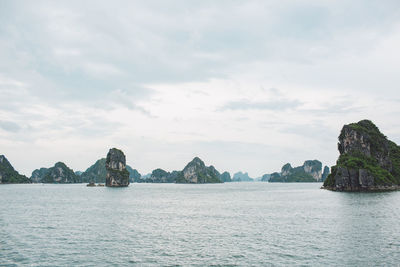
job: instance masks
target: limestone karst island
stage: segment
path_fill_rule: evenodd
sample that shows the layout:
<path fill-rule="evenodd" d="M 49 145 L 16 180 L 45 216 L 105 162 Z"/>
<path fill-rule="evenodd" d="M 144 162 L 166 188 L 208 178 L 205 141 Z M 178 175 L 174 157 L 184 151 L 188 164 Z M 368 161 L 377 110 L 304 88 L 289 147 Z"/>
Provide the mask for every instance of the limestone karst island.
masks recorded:
<path fill-rule="evenodd" d="M 270 174 L 265 174 L 258 178 L 250 178 L 247 173 L 237 172 L 232 177 L 228 171 L 221 173 L 213 166 L 207 166 L 200 158 L 196 157 L 181 170 L 169 172 L 159 168 L 155 169 L 149 175 L 142 175 L 135 169 L 126 164 L 125 154 L 117 148 L 110 149 L 106 157 L 98 160 L 84 172 L 75 172 L 62 162 L 57 162 L 53 167 L 47 168 L 43 167 L 33 171 L 30 178 L 19 174 L 12 166 L 4 155 L 0 155 L 0 183 L 6 184 L 11 183 L 55 183 L 59 184 L 80 183 L 88 183 L 88 186 L 104 186 L 104 182 L 107 187 L 125 187 L 132 183 L 171 183 L 196 184 L 253 181 L 281 183 L 312 182 L 323 182 L 322 188 L 334 191 L 388 191 L 400 189 L 400 149 L 398 145 L 390 140 L 369 120 L 363 120 L 356 123 L 344 125 L 340 133 L 338 147 L 340 155 L 335 165 L 331 167 L 331 171 L 318 160 L 306 160 L 302 166 L 293 167 L 288 163 L 283 166 L 280 172 L 274 172 Z"/>
<path fill-rule="evenodd" d="M 356 123 L 352 123 L 344 126 L 340 133 L 338 147 L 340 155 L 335 166 L 331 168 L 331 173 L 324 182 L 323 188 L 336 191 L 377 191 L 396 190 L 400 188 L 400 147 L 395 143 L 387 139 L 385 135 L 381 133 L 377 126 L 369 120 L 363 120 Z"/>

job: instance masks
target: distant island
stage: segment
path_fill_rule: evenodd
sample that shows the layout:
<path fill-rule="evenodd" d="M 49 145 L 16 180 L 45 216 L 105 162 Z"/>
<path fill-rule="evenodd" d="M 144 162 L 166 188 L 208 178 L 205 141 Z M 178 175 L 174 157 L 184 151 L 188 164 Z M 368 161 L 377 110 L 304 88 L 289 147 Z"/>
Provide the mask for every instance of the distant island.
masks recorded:
<path fill-rule="evenodd" d="M 162 169 L 157 169 L 153 170 L 150 176 L 146 177 L 142 177 L 134 181 L 141 183 L 194 183 L 198 184 L 209 183 L 215 183 L 230 182 L 230 174 L 227 172 L 220 174 L 220 172 L 216 170 L 214 166 L 206 166 L 204 162 L 198 157 L 196 157 L 186 165 L 182 171 L 176 171 L 168 172 Z"/>
<path fill-rule="evenodd" d="M 400 147 L 383 135 L 375 124 L 369 120 L 363 120 L 356 123 L 344 125 L 340 133 L 338 147 L 340 154 L 335 166 L 331 167 L 331 174 L 328 166 L 323 166 L 319 160 L 306 160 L 302 166 L 293 167 L 290 163 L 283 165 L 280 172 L 276 172 L 256 178 L 250 178 L 247 172 L 238 172 L 233 175 L 226 171 L 221 173 L 213 166 L 208 166 L 197 156 L 182 169 L 170 172 L 157 168 L 147 175 L 142 175 L 135 169 L 126 164 L 125 154 L 121 150 L 114 148 L 110 149 L 106 158 L 101 158 L 83 172 L 77 171 L 75 172 L 63 162 L 58 162 L 51 168 L 40 168 L 33 171 L 30 178 L 18 173 L 4 155 L 0 155 L 0 184 L 17 183 L 55 183 L 60 184 L 87 183 L 91 186 L 96 184 L 114 187 L 127 186 L 131 183 L 169 183 L 196 184 L 253 181 L 292 183 L 290 182 L 323 182 L 322 188 L 334 191 L 369 191 L 396 190 L 400 189 Z"/>
<path fill-rule="evenodd" d="M 281 173 L 275 172 L 271 174 L 267 176 L 267 174 L 262 177 L 261 181 L 278 182 L 322 182 L 326 179 L 329 174 L 329 167 L 325 166 L 322 172 L 322 163 L 317 160 L 306 160 L 302 166 L 295 167 L 293 168 L 290 163 L 285 164 L 281 169 Z"/>
<path fill-rule="evenodd" d="M 338 147 L 340 154 L 335 166 L 331 168 L 332 172 L 325 181 L 322 188 L 335 191 L 371 191 L 394 190 L 400 189 L 400 147 L 395 143 L 389 140 L 383 135 L 375 124 L 369 120 L 363 120 L 356 123 L 352 123 L 344 126 L 340 133 Z"/>

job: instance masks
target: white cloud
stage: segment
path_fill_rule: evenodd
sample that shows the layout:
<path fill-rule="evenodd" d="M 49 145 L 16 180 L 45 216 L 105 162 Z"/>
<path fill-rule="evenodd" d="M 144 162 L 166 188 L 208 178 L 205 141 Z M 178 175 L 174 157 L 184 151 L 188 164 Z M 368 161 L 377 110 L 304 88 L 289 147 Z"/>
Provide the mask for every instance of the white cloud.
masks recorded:
<path fill-rule="evenodd" d="M 285 163 L 301 164 L 304 160 L 317 158 L 331 166 L 337 157 L 336 140 L 342 124 L 370 117 L 385 133 L 399 143 L 400 129 L 393 118 L 400 113 L 398 92 L 400 61 L 397 51 L 400 44 L 399 1 L 368 1 L 301 1 L 206 1 L 198 2 L 174 1 L 166 3 L 159 1 L 136 2 L 126 1 L 111 3 L 107 1 L 63 2 L 46 1 L 24 2 L 2 1 L 0 11 L 0 145 L 17 169 L 29 175 L 32 170 L 62 160 L 75 169 L 83 170 L 106 153 L 109 147 L 119 146 L 127 153 L 128 162 L 145 174 L 155 168 L 180 169 L 196 154 L 223 171 L 247 171 L 254 176 L 278 170 Z"/>

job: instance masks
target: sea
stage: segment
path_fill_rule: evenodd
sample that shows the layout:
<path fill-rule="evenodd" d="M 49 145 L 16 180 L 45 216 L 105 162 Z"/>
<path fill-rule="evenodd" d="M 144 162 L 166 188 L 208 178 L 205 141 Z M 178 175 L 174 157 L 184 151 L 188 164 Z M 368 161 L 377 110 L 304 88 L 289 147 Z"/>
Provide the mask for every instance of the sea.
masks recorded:
<path fill-rule="evenodd" d="M 333 192 L 320 189 L 321 183 L 286 183 L 243 182 L 218 184 L 133 184 L 125 188 L 88 187 L 84 184 L 32 184 L 0 185 L 0 266 L 398 266 L 400 262 L 400 192 L 360 193 Z"/>

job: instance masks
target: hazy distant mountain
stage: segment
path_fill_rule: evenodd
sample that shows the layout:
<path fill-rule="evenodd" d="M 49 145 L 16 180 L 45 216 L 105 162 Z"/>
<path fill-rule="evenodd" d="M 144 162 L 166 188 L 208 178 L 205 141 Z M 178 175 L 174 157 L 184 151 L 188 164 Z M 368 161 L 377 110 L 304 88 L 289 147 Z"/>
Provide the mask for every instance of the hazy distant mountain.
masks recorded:
<path fill-rule="evenodd" d="M 20 175 L 13 167 L 4 155 L 0 155 L 0 183 L 30 183 L 31 181 L 29 178 L 24 175 Z"/>
<path fill-rule="evenodd" d="M 253 183 L 254 179 L 252 178 L 250 178 L 247 172 L 244 173 L 240 171 L 240 172 L 235 173 L 233 176 L 232 181 L 235 182 L 239 182 L 252 181 Z"/>
<path fill-rule="evenodd" d="M 221 182 L 232 182 L 231 176 L 229 172 L 226 171 L 224 172 L 220 175 L 220 178 Z"/>
<path fill-rule="evenodd" d="M 320 182 L 327 177 L 326 171 L 329 175 L 329 168 L 327 167 L 324 168 L 324 177 L 322 171 L 322 163 L 317 160 L 306 160 L 302 166 L 294 167 L 294 168 L 288 163 L 283 166 L 280 173 L 274 172 L 270 177 L 269 182 Z"/>
<path fill-rule="evenodd" d="M 266 182 L 268 182 L 271 176 L 271 174 L 265 174 L 261 177 L 261 181 Z"/>

